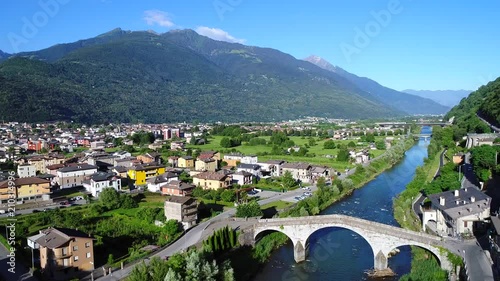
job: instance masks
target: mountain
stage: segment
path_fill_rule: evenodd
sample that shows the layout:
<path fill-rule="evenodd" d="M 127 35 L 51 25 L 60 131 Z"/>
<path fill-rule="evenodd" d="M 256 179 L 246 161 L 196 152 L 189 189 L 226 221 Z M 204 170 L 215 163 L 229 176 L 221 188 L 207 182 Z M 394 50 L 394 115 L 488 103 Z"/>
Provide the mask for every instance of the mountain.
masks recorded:
<path fill-rule="evenodd" d="M 463 98 L 468 96 L 472 91 L 470 90 L 439 90 L 435 91 L 429 90 L 413 90 L 410 89 L 402 91 L 402 92 L 430 99 L 440 104 L 445 106 L 452 107 L 458 104 Z"/>
<path fill-rule="evenodd" d="M 144 31 L 127 31 L 116 29 L 99 36 L 71 43 L 56 45 L 39 51 L 19 53 L 0 63 L 0 118 L 24 122 L 63 120 L 90 123 L 117 122 L 146 122 L 150 123 L 188 121 L 210 122 L 217 121 L 267 121 L 293 119 L 305 116 L 319 116 L 335 118 L 377 118 L 403 115 L 404 113 L 379 101 L 376 97 L 341 76 L 276 50 L 212 40 L 191 30 L 175 30 L 161 34 Z"/>
<path fill-rule="evenodd" d="M 5 60 L 11 56 L 10 54 L 6 53 L 1 50 L 0 51 L 0 62 Z"/>
<path fill-rule="evenodd" d="M 372 95 L 386 105 L 387 105 L 409 114 L 445 114 L 449 109 L 449 107 L 441 105 L 429 99 L 401 92 L 385 87 L 374 81 L 368 78 L 358 76 L 348 72 L 341 68 L 333 65 L 320 57 L 312 55 L 304 59 L 304 60 L 314 64 L 326 70 L 333 72 L 346 79 L 357 86 L 362 90 Z"/>
<path fill-rule="evenodd" d="M 495 80 L 490 82 L 486 85 L 482 86 L 478 89 L 470 94 L 467 98 L 462 99 L 459 104 L 454 107 L 446 114 L 445 118 L 450 118 L 454 117 L 454 124 L 467 132 L 475 132 L 479 133 L 486 132 L 490 132 L 490 127 L 480 120 L 478 116 L 486 120 L 490 123 L 497 127 L 500 127 L 500 77 Z"/>

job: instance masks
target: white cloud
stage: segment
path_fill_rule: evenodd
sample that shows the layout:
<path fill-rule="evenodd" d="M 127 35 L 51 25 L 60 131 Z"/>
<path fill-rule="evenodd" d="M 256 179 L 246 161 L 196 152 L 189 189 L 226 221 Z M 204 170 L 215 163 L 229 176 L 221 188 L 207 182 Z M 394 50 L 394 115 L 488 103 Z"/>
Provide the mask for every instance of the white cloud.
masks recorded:
<path fill-rule="evenodd" d="M 158 10 L 148 10 L 144 12 L 144 16 L 143 18 L 149 26 L 150 25 L 158 25 L 164 27 L 170 27 L 174 26 L 174 24 L 171 19 L 169 14 L 165 12 Z"/>
<path fill-rule="evenodd" d="M 198 26 L 195 31 L 199 34 L 205 36 L 206 36 L 212 39 L 220 41 L 224 41 L 232 43 L 239 43 L 243 44 L 247 40 L 243 39 L 239 39 L 232 36 L 227 32 L 221 29 L 202 26 Z"/>

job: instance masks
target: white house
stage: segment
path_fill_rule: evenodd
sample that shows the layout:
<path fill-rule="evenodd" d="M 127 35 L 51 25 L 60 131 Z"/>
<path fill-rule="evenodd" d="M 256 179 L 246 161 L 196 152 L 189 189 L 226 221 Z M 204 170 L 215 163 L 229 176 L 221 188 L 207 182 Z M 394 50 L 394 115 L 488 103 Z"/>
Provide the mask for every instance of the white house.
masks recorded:
<path fill-rule="evenodd" d="M 254 176 L 258 178 L 259 178 L 262 176 L 261 169 L 260 165 L 254 164 L 245 164 L 243 163 L 237 166 L 237 172 L 245 171 L 246 172 L 250 173 Z"/>
<path fill-rule="evenodd" d="M 431 202 L 430 208 L 423 210 L 423 230 L 430 226 L 440 235 L 445 236 L 449 235 L 454 236 L 466 233 L 471 235 L 476 227 L 490 217 L 490 213 L 491 197 L 485 194 L 475 187 L 470 187 L 462 189 L 433 194 L 428 197 Z"/>
<path fill-rule="evenodd" d="M 246 164 L 257 164 L 258 162 L 258 157 L 255 155 L 246 155 L 248 156 L 243 156 L 241 159 L 241 163 Z"/>
<path fill-rule="evenodd" d="M 269 161 L 257 163 L 261 166 L 261 169 L 263 176 L 280 177 L 283 173 L 282 169 L 282 165 L 286 163 L 286 161 L 282 160 L 267 160 Z"/>
<path fill-rule="evenodd" d="M 245 171 L 240 171 L 233 174 L 232 175 L 232 179 L 234 184 L 244 185 L 248 184 L 252 184 L 253 174 Z"/>
<path fill-rule="evenodd" d="M 174 181 L 178 181 L 179 179 L 178 174 L 170 172 L 167 172 L 153 178 L 147 180 L 147 189 L 151 192 L 160 192 L 162 187 L 167 185 L 169 182 Z"/>
<path fill-rule="evenodd" d="M 89 177 L 89 179 L 83 181 L 83 185 L 87 191 L 87 192 L 91 193 L 93 197 L 97 198 L 104 188 L 108 188 L 110 187 L 118 191 L 122 190 L 121 189 L 121 178 L 114 173 L 97 172 Z"/>
<path fill-rule="evenodd" d="M 20 179 L 21 178 L 32 177 L 36 176 L 36 167 L 35 165 L 25 164 L 21 164 L 23 165 L 19 165 L 17 169 L 17 173 Z"/>

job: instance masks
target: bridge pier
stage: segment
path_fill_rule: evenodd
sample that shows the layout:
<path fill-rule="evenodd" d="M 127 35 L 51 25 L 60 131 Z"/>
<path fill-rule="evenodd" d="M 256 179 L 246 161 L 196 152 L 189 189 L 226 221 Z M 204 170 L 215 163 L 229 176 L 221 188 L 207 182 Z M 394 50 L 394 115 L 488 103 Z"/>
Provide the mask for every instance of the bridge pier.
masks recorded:
<path fill-rule="evenodd" d="M 306 260 L 307 254 L 307 249 L 304 244 L 306 244 L 300 240 L 297 241 L 293 241 L 294 247 L 294 258 L 297 263 L 299 263 Z"/>
<path fill-rule="evenodd" d="M 379 250 L 378 253 L 375 253 L 374 251 L 374 269 L 377 270 L 384 270 L 388 268 L 388 260 L 386 256 L 386 255 L 383 254 L 381 250 Z"/>

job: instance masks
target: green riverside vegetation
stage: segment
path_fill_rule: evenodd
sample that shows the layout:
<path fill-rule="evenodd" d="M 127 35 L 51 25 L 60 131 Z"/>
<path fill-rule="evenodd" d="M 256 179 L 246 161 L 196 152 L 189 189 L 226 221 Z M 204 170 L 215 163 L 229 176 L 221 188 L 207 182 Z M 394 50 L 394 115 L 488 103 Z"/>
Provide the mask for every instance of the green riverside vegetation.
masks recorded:
<path fill-rule="evenodd" d="M 414 146 L 414 141 L 412 137 L 409 138 L 401 140 L 390 148 L 385 153 L 365 167 L 359 166 L 356 167 L 356 172 L 343 180 L 334 180 L 331 186 L 326 186 L 324 178 L 320 178 L 316 184 L 319 189 L 314 193 L 312 197 L 299 201 L 296 205 L 285 210 L 278 215 L 284 217 L 293 216 L 291 217 L 316 215 L 329 206 L 346 196 L 350 195 L 354 189 L 359 188 L 387 169 L 391 168 L 395 164 L 401 160 L 404 156 L 405 151 Z M 265 236 L 261 240 L 257 242 L 251 253 L 251 258 L 261 263 L 265 262 L 270 256 L 272 251 L 280 247 L 289 241 L 289 238 L 284 234 L 280 232 L 274 232 Z M 237 275 L 238 275 L 238 268 L 234 268 Z M 246 275 L 248 279 L 251 275 Z"/>

